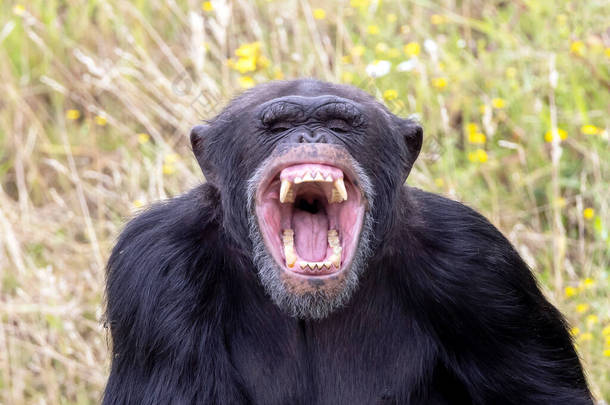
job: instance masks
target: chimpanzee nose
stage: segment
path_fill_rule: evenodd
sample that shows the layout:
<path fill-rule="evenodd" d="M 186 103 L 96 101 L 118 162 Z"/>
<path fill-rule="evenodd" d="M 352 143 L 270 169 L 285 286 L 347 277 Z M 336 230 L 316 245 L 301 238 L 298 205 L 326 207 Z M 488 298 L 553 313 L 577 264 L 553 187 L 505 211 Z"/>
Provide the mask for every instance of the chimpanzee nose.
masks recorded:
<path fill-rule="evenodd" d="M 292 142 L 297 143 L 327 143 L 327 136 L 323 130 L 316 130 L 312 131 L 306 128 L 300 128 L 292 133 L 290 136 Z"/>

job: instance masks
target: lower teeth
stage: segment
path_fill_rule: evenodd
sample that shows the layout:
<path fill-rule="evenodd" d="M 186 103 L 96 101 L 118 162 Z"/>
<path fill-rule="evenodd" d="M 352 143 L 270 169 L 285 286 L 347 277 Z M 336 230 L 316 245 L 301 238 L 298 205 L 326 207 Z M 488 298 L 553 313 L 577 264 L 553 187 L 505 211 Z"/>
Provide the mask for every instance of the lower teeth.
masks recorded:
<path fill-rule="evenodd" d="M 327 260 L 320 262 L 313 262 L 301 261 L 299 264 L 302 270 L 307 268 L 311 271 L 315 271 L 330 270 L 332 265 L 339 270 L 341 263 L 341 255 L 342 251 L 337 230 L 332 229 L 329 230 L 327 235 L 328 245 L 332 249 L 332 253 Z M 298 258 L 294 248 L 294 231 L 291 229 L 285 229 L 282 236 L 284 249 L 285 262 L 287 267 L 293 268 Z"/>

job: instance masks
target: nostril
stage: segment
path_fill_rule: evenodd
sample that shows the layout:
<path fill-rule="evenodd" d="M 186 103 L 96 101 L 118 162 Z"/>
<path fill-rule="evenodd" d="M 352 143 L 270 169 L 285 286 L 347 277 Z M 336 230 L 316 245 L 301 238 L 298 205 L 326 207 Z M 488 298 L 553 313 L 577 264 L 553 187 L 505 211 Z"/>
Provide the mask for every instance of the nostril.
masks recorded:
<path fill-rule="evenodd" d="M 306 143 L 307 141 L 305 137 L 306 136 L 301 135 L 299 138 L 299 143 Z"/>

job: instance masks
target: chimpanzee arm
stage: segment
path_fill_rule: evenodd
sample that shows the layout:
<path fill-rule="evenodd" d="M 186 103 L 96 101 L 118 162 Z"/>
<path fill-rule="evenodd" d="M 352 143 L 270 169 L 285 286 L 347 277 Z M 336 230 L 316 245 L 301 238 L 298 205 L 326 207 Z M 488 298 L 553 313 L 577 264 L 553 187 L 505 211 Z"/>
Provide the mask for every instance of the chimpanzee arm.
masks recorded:
<path fill-rule="evenodd" d="M 530 270 L 506 238 L 481 215 L 459 203 L 417 190 L 412 191 L 419 214 L 411 220 L 409 240 L 403 242 L 414 253 L 409 255 L 407 271 L 401 273 L 404 294 L 410 305 L 420 307 L 419 313 L 429 325 L 442 347 L 441 360 L 444 364 L 464 386 L 475 404 L 593 404 L 579 359 L 575 351 L 563 317 L 542 295 Z"/>
<path fill-rule="evenodd" d="M 225 293 L 223 265 L 227 254 L 222 237 L 218 232 L 219 212 L 216 193 L 211 186 L 204 185 L 183 196 L 155 205 L 131 221 L 121 235 L 109 260 L 107 274 L 107 321 L 110 327 L 113 347 L 111 371 L 104 395 L 103 404 L 166 404 L 181 403 L 234 404 L 245 402 L 244 394 L 240 390 L 223 344 L 222 323 Z"/>

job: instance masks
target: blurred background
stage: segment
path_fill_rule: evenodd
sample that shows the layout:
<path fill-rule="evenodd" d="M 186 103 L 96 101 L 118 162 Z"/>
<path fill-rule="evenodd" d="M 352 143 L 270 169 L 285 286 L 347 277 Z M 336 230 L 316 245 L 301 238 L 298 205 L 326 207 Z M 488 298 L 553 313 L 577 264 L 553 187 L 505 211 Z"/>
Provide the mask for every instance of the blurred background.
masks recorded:
<path fill-rule="evenodd" d="M 244 89 L 269 80 L 311 77 L 355 85 L 373 94 L 398 115 L 419 117 L 425 130 L 424 149 L 407 183 L 457 199 L 479 210 L 507 235 L 537 276 L 546 295 L 566 314 L 592 388 L 600 403 L 610 400 L 610 198 L 610 3 L 606 0 L 568 1 L 510 1 L 456 0 L 426 1 L 353 0 L 337 1 L 293 0 L 177 1 L 25 0 L 21 2 L 1 1 L 0 13 L 0 404 L 98 404 L 108 370 L 109 338 L 103 324 L 104 267 L 111 248 L 125 221 L 151 202 L 177 195 L 204 181 L 190 150 L 188 130 L 202 119 L 212 117 L 229 99 Z"/>

